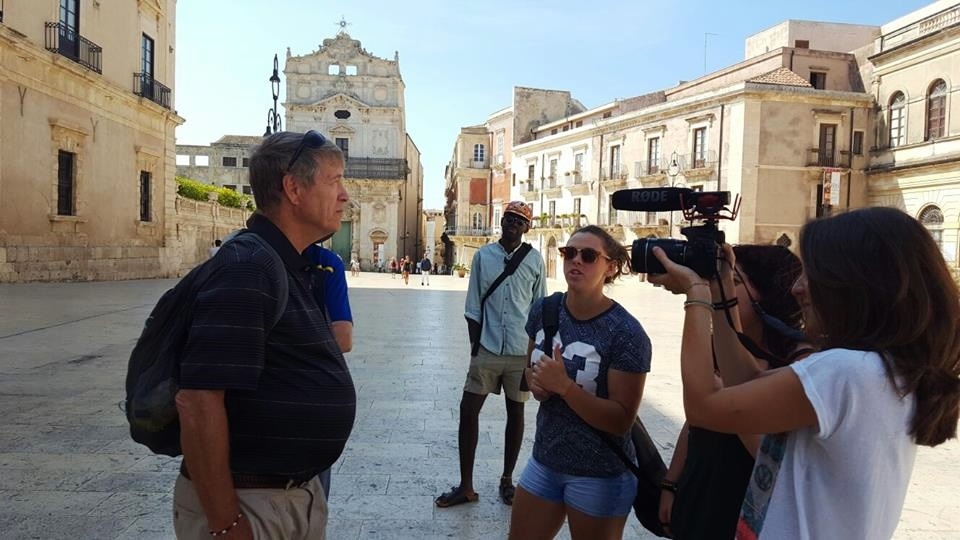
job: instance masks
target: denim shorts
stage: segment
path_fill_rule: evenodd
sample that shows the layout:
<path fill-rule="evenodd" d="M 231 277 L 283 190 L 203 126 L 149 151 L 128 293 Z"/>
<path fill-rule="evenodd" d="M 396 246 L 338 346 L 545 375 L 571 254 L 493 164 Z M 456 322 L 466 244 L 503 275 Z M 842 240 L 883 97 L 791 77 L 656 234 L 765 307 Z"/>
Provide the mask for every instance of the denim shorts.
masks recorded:
<path fill-rule="evenodd" d="M 592 517 L 604 518 L 625 516 L 630 514 L 637 490 L 637 477 L 629 471 L 612 478 L 602 478 L 570 475 L 557 472 L 539 463 L 531 455 L 518 482 L 527 492 L 549 501 L 562 503 Z"/>

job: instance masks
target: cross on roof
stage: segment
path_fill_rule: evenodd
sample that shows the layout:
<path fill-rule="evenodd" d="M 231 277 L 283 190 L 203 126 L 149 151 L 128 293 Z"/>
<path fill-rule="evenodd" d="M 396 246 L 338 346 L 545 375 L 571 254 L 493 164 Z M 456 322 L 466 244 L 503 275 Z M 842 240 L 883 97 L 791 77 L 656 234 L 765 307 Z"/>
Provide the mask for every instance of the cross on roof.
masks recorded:
<path fill-rule="evenodd" d="M 346 27 L 352 24 L 348 23 L 342 15 L 340 22 L 336 23 L 340 28 L 340 33 L 345 33 L 346 31 Z"/>

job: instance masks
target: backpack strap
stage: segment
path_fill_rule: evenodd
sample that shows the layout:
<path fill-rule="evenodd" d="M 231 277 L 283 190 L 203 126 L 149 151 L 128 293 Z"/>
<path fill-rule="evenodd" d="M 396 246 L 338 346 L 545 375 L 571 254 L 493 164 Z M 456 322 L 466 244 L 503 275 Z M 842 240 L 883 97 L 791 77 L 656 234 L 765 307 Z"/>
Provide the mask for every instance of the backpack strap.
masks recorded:
<path fill-rule="evenodd" d="M 289 297 L 289 281 L 285 265 L 282 259 L 273 247 L 259 235 L 248 229 L 243 229 L 225 243 L 225 245 L 242 235 L 248 235 L 258 243 L 270 256 L 273 261 L 274 275 L 272 276 L 279 285 L 278 295 L 277 310 L 270 321 L 270 325 L 266 328 L 267 334 L 276 326 L 285 311 Z"/>
<path fill-rule="evenodd" d="M 552 348 L 553 339 L 559 329 L 559 313 L 564 294 L 561 292 L 557 292 L 543 299 L 542 305 L 541 316 L 544 333 L 544 339 L 541 345 L 541 351 L 551 357 L 553 353 Z"/>

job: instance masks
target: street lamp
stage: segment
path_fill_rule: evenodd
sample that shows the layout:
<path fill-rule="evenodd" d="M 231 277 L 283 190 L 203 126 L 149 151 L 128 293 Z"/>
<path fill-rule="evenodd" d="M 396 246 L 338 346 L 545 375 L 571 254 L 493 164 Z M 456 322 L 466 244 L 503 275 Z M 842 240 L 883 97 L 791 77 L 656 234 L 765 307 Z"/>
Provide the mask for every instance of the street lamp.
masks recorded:
<path fill-rule="evenodd" d="M 264 136 L 279 132 L 282 128 L 277 105 L 279 94 L 280 84 L 280 80 L 278 72 L 278 58 L 276 53 L 273 63 L 273 71 L 269 80 L 271 84 L 273 103 L 273 108 L 268 110 L 267 119 L 267 124 Z"/>
<path fill-rule="evenodd" d="M 679 162 L 677 154 L 674 150 L 671 155 L 670 162 L 667 168 L 667 174 L 670 178 L 670 187 L 672 188 L 676 186 L 676 178 L 682 171 L 682 167 Z M 670 219 L 669 218 L 670 227 L 668 236 L 673 237 L 673 213 L 672 209 L 669 213 Z"/>

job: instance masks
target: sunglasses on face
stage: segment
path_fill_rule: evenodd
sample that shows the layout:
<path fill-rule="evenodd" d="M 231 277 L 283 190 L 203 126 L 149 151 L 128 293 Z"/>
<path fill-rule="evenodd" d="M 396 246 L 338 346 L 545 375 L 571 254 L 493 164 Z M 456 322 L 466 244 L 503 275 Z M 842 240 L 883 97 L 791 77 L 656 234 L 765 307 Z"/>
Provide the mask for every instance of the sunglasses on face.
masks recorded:
<path fill-rule="evenodd" d="M 288 174 L 306 148 L 314 149 L 319 148 L 325 144 L 328 140 L 321 134 L 314 130 L 308 130 L 303 136 L 300 143 L 291 158 L 284 172 L 286 174 Z"/>
<path fill-rule="evenodd" d="M 568 260 L 572 260 L 579 254 L 582 261 L 587 264 L 591 264 L 597 261 L 601 257 L 608 259 L 610 258 L 593 248 L 578 248 L 570 246 L 566 246 L 558 248 L 558 249 L 562 257 Z"/>
<path fill-rule="evenodd" d="M 529 222 L 523 218 L 515 214 L 509 213 L 503 216 L 502 221 L 506 223 L 509 223 L 517 225 L 525 225 Z"/>

